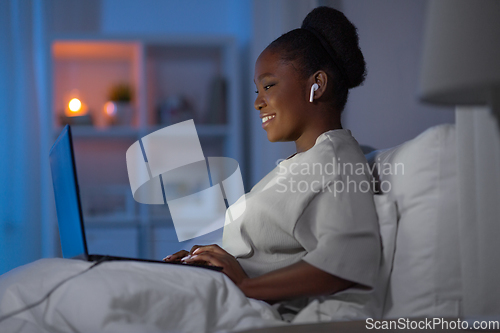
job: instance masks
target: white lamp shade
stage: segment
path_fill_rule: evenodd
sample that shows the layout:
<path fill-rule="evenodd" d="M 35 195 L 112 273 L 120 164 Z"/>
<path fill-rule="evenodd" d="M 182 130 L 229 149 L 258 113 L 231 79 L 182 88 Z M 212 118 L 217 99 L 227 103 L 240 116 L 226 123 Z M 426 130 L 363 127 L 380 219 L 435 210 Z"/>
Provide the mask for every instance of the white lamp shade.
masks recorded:
<path fill-rule="evenodd" d="M 499 92 L 500 82 L 500 0 L 440 0 L 438 1 L 429 1 L 423 51 L 420 87 L 420 97 L 422 101 L 438 104 L 469 105 L 490 104 L 495 91 Z"/>

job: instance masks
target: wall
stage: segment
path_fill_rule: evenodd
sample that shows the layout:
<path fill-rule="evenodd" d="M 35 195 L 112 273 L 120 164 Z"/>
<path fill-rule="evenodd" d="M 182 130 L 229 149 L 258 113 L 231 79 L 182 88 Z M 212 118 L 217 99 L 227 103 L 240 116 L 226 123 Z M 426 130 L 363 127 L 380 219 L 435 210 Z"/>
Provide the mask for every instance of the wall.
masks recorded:
<path fill-rule="evenodd" d="M 191 0 L 182 1 L 176 0 L 172 1 L 152 0 L 102 0 L 101 25 L 101 32 L 106 33 L 166 34 L 187 35 L 234 35 L 243 42 L 247 41 L 250 35 L 249 23 L 250 1 L 246 0 L 233 1 L 229 0 L 213 0 L 209 1 Z"/>
<path fill-rule="evenodd" d="M 371 145 L 376 148 L 386 148 L 394 146 L 414 137 L 429 127 L 442 123 L 454 123 L 454 108 L 441 108 L 425 105 L 418 101 L 418 89 L 422 43 L 426 1 L 409 1 L 387 0 L 370 1 L 364 0 L 342 1 L 342 10 L 358 29 L 360 43 L 368 68 L 367 78 L 363 86 L 353 89 L 344 116 L 344 126 L 352 130 L 353 134 L 360 143 Z"/>

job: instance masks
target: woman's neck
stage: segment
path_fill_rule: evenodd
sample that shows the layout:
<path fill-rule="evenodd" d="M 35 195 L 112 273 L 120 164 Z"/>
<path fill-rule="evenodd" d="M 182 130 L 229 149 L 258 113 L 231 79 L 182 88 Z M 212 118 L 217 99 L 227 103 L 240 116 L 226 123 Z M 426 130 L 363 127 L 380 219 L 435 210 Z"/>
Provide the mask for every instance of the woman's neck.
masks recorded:
<path fill-rule="evenodd" d="M 304 111 L 308 114 L 307 120 L 303 127 L 302 132 L 299 138 L 295 140 L 297 154 L 308 150 L 314 146 L 318 137 L 324 133 L 331 130 L 342 129 L 341 118 L 341 112 L 333 109 L 330 103 L 318 101 L 317 103 L 308 105 L 308 109 Z"/>
<path fill-rule="evenodd" d="M 318 137 L 322 134 L 326 132 L 331 130 L 342 129 L 342 126 L 340 120 L 335 122 L 326 122 L 320 125 L 323 126 L 316 126 L 303 133 L 299 139 L 295 140 L 296 149 L 297 153 L 300 153 L 308 150 L 314 146 Z"/>

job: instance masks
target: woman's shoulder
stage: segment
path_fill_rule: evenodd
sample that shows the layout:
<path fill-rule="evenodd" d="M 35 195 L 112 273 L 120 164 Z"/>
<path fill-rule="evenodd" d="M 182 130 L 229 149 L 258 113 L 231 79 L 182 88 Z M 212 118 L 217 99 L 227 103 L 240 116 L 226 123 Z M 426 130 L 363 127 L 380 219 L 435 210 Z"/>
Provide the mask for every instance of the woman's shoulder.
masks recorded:
<path fill-rule="evenodd" d="M 343 144 L 345 145 L 360 146 L 352 135 L 351 131 L 347 129 L 334 129 L 336 130 L 331 130 L 323 133 L 318 137 L 316 141 L 315 146 L 325 141 L 329 141 L 332 145 L 339 145 Z"/>
<path fill-rule="evenodd" d="M 358 161 L 364 162 L 365 158 L 361 149 L 357 141 L 352 135 L 351 131 L 347 129 L 338 129 L 325 132 L 318 137 L 314 146 L 305 153 L 309 153 L 306 159 L 309 160 L 317 160 L 321 161 L 330 160 L 333 158 L 338 161 L 340 160 L 357 162 Z"/>

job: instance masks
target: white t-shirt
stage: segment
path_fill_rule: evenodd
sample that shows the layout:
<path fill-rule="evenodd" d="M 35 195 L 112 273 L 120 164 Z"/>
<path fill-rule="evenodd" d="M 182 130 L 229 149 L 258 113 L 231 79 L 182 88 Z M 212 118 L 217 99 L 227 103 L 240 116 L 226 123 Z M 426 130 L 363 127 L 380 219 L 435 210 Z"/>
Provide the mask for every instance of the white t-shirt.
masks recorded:
<path fill-rule="evenodd" d="M 334 275 L 370 288 L 373 286 L 378 270 L 381 249 L 378 224 L 371 188 L 372 180 L 369 173 L 366 160 L 357 142 L 348 130 L 341 129 L 326 132 L 319 136 L 312 148 L 283 161 L 256 185 L 243 197 L 229 209 L 231 216 L 226 215 L 226 223 L 223 236 L 223 248 L 236 257 L 247 274 L 251 277 L 256 277 L 303 260 L 316 267 Z"/>

